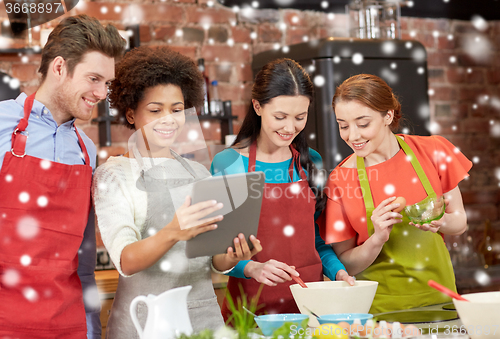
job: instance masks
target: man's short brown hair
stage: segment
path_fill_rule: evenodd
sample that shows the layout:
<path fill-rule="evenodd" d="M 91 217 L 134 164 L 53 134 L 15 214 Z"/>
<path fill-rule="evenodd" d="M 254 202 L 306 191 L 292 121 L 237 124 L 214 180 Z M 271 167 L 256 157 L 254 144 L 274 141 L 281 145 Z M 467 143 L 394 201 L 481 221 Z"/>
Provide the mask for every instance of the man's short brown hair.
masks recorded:
<path fill-rule="evenodd" d="M 105 28 L 97 19 L 84 15 L 79 15 L 66 18 L 57 25 L 50 34 L 47 42 L 42 51 L 41 62 L 38 72 L 42 74 L 41 83 L 45 81 L 50 63 L 59 55 L 66 61 L 69 75 L 72 76 L 74 70 L 77 64 L 81 62 L 84 56 L 87 52 L 96 51 L 113 58 L 118 59 L 123 54 L 126 43 L 114 26 L 109 24 Z"/>

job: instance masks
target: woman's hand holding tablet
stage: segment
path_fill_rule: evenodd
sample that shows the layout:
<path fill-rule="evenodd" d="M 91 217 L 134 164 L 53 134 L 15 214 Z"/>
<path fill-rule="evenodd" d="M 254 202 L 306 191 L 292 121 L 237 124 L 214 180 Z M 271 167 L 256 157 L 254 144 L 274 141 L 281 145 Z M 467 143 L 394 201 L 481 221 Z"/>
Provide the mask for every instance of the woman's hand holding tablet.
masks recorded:
<path fill-rule="evenodd" d="M 208 215 L 222 208 L 223 204 L 213 200 L 201 202 L 191 205 L 191 197 L 187 196 L 182 206 L 178 208 L 172 222 L 168 224 L 162 229 L 174 235 L 175 240 L 182 240 L 186 241 L 200 234 L 217 228 L 217 222 L 223 219 L 223 215 L 218 215 L 208 218 L 204 218 Z"/>

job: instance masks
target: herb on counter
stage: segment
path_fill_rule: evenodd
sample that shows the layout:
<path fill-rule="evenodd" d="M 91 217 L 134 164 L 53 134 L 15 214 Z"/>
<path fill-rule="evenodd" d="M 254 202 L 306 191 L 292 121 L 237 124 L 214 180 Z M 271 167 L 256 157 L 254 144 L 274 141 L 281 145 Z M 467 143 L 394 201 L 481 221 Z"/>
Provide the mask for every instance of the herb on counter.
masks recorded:
<path fill-rule="evenodd" d="M 261 306 L 257 305 L 262 289 L 264 285 L 262 283 L 256 295 L 248 301 L 247 296 L 244 292 L 242 286 L 239 284 L 240 294 L 241 297 L 237 297 L 236 304 L 229 293 L 226 294 L 226 299 L 229 309 L 232 313 L 226 322 L 226 325 L 231 325 L 237 332 L 239 336 L 239 339 L 246 339 L 251 332 L 257 332 L 257 325 L 252 315 L 243 309 L 244 306 L 253 313 L 256 313 Z"/>
<path fill-rule="evenodd" d="M 236 298 L 236 304 L 229 294 L 226 295 L 226 302 L 228 303 L 228 307 L 232 314 L 228 319 L 225 326 L 215 331 L 208 329 L 203 330 L 197 333 L 190 335 L 181 334 L 177 339 L 247 339 L 252 338 L 254 334 L 259 338 L 262 334 L 261 330 L 257 328 L 257 326 L 253 316 L 242 308 L 245 307 L 252 312 L 255 313 L 263 306 L 258 306 L 258 300 L 263 287 L 263 284 L 259 289 L 257 295 L 249 300 L 248 301 L 247 296 L 243 291 L 241 284 L 240 287 L 241 297 Z M 289 338 L 289 327 L 294 323 L 289 323 L 288 327 L 286 330 L 286 338 Z M 273 336 L 273 338 L 278 339 L 278 337 Z M 229 327 L 230 324 L 233 328 Z"/>
<path fill-rule="evenodd" d="M 278 339 L 289 338 L 293 336 L 294 339 L 302 339 L 307 337 L 307 332 L 306 330 L 308 327 L 309 318 L 303 320 L 300 326 L 297 326 L 297 324 L 292 322 L 286 322 L 280 327 L 273 332 L 272 339 Z M 302 328 L 303 330 L 299 332 L 299 328 Z"/>
<path fill-rule="evenodd" d="M 177 338 L 180 339 L 214 339 L 213 331 L 209 329 L 206 329 L 199 332 L 195 333 L 191 335 L 182 334 Z"/>

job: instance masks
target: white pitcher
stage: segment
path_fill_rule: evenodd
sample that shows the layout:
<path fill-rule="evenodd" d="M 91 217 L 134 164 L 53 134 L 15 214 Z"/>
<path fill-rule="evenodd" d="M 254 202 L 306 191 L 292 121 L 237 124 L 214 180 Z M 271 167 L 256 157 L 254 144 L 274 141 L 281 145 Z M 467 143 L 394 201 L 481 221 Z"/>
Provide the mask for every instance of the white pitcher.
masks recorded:
<path fill-rule="evenodd" d="M 138 296 L 131 301 L 130 312 L 133 323 L 141 339 L 145 338 L 150 339 L 173 339 L 177 337 L 182 333 L 187 335 L 191 335 L 193 331 L 188 313 L 187 304 L 187 295 L 193 286 L 185 286 L 183 287 L 175 288 L 167 291 L 157 296 L 153 295 L 143 296 Z M 147 305 L 148 312 L 145 327 L 146 328 L 142 329 L 137 317 L 137 304 L 142 301 Z"/>

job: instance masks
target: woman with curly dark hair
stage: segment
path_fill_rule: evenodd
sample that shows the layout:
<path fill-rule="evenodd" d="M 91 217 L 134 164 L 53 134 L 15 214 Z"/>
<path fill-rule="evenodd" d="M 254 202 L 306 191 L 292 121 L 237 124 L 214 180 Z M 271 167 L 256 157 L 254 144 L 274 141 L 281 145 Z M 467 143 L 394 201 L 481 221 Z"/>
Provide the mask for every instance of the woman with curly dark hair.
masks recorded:
<path fill-rule="evenodd" d="M 126 55 L 117 67 L 116 78 L 110 88 L 110 101 L 128 127 L 136 130 L 129 144 L 129 152 L 121 157 L 112 157 L 95 171 L 93 193 L 98 224 L 103 241 L 120 275 L 118 286 L 107 328 L 107 338 L 138 338 L 129 313 L 131 301 L 138 295 L 157 295 L 173 288 L 189 285 L 193 287 L 188 296 L 188 311 L 194 331 L 207 328 L 216 329 L 224 324 L 212 285 L 210 267 L 221 272 L 230 269 L 241 259 L 248 259 L 261 249 L 259 241 L 252 237 L 254 248 L 251 252 L 246 241 L 234 238 L 235 251 L 230 247 L 227 253 L 214 256 L 189 259 L 185 256 L 185 241 L 201 233 L 215 229 L 222 216 L 206 217 L 223 206 L 212 200 L 190 205 L 190 183 L 211 175 L 203 165 L 181 157 L 170 148 L 183 129 L 190 108 L 199 106 L 202 101 L 203 77 L 192 60 L 165 47 L 151 48 L 144 46 L 133 50 Z M 139 306 L 138 317 L 143 328 L 146 321 L 147 311 Z"/>

